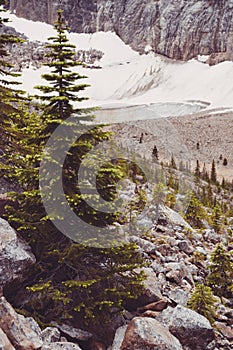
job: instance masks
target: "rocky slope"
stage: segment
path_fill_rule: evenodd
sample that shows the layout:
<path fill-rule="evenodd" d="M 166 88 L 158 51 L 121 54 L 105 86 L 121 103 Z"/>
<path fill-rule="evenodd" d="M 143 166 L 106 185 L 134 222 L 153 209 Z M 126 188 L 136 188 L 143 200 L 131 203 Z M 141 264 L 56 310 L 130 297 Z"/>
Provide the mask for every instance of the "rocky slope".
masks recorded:
<path fill-rule="evenodd" d="M 205 55 L 218 52 L 232 52 L 233 24 L 232 18 L 233 8 L 233 0 L 156 0 L 92 0 L 88 1 L 80 0 L 61 0 L 57 1 L 49 0 L 41 0 L 39 7 L 37 2 L 33 0 L 10 0 L 10 9 L 15 12 L 18 16 L 34 20 L 44 21 L 50 23 L 54 22 L 57 8 L 63 8 L 71 30 L 77 32 L 115 31 L 125 43 L 130 45 L 139 52 L 143 52 L 146 45 L 150 45 L 153 49 L 156 52 L 174 59 L 181 59 L 186 60 L 201 54 Z"/>
<path fill-rule="evenodd" d="M 0 233 L 1 237 L 0 252 L 1 266 L 4 266 L 4 271 L 0 270 L 0 284 L 2 288 L 3 295 L 0 299 L 0 347 L 4 350 L 57 350 L 61 349 L 66 350 L 74 349 L 81 350 L 146 350 L 154 349 L 169 350 L 231 350 L 233 343 L 233 300 L 224 298 L 224 306 L 219 298 L 216 302 L 217 311 L 214 328 L 205 317 L 187 308 L 187 302 L 196 282 L 202 282 L 207 272 L 206 268 L 212 251 L 218 242 L 225 244 L 225 235 L 217 234 L 212 228 L 207 228 L 200 231 L 195 230 L 176 212 L 162 205 L 159 206 L 159 216 L 155 219 L 154 212 L 157 208 L 152 202 L 147 212 L 142 217 L 138 216 L 138 233 L 135 229 L 127 239 L 136 243 L 148 266 L 143 268 L 147 276 L 144 291 L 139 299 L 130 304 L 116 323 L 108 326 L 116 329 L 115 338 L 110 346 L 101 338 L 86 330 L 76 328 L 71 324 L 55 324 L 42 330 L 33 318 L 20 315 L 14 310 L 7 300 L 15 301 L 12 295 L 17 295 L 21 289 L 21 304 L 23 304 L 23 283 L 22 275 L 29 278 L 28 269 L 32 271 L 35 260 L 26 244 L 22 245 L 14 230 L 5 221 L 1 219 Z M 134 186 L 128 181 L 127 190 L 128 196 L 132 198 L 134 191 Z M 22 263 L 20 271 L 17 265 L 20 258 Z M 229 242 L 228 248 L 232 249 L 233 242 Z M 7 282 L 4 276 L 10 276 Z"/>
<path fill-rule="evenodd" d="M 158 118 L 151 120 L 133 121 L 133 122 L 113 124 L 110 129 L 116 133 L 118 142 L 125 147 L 128 147 L 149 160 L 151 160 L 151 155 L 154 145 L 157 146 L 160 160 L 166 161 L 171 159 L 172 153 L 175 158 L 178 166 L 179 161 L 188 162 L 193 170 L 198 159 L 202 167 L 204 163 L 209 171 L 214 158 L 220 182 L 223 178 L 233 181 L 232 139 L 233 117 L 232 111 L 224 110 L 213 110 L 208 112 L 204 111 L 198 112 L 191 115 L 185 115 L 180 117 Z M 227 166 L 223 166 L 223 160 L 220 160 L 221 156 L 226 157 L 228 162 Z M 144 133 L 143 142 L 139 142 L 141 133 Z M 110 112 L 114 113 L 114 110 Z"/>

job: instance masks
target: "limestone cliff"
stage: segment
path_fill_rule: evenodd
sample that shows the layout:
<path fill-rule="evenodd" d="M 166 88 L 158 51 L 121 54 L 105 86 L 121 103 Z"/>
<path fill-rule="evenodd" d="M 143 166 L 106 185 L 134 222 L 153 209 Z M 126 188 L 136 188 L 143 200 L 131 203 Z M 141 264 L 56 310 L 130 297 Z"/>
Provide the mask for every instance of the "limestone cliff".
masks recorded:
<path fill-rule="evenodd" d="M 56 9 L 60 7 L 63 8 L 71 30 L 76 32 L 115 31 L 122 39 L 125 43 L 130 44 L 132 48 L 142 52 L 147 44 L 151 45 L 154 51 L 171 58 L 187 60 L 199 54 L 209 54 L 215 52 L 228 52 L 233 50 L 233 0 L 40 0 L 39 3 L 35 0 L 10 0 L 10 9 L 20 16 L 30 19 L 44 21 L 52 23 L 56 15 Z"/>

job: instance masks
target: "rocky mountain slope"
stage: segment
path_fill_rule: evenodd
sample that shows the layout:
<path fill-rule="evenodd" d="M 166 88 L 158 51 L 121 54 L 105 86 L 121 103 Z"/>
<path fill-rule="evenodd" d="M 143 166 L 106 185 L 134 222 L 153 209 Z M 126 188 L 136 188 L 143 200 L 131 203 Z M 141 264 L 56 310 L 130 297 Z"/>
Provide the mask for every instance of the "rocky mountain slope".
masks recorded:
<path fill-rule="evenodd" d="M 159 159 L 165 161 L 171 159 L 172 153 L 178 165 L 180 161 L 189 163 L 191 168 L 194 169 L 198 159 L 202 167 L 204 163 L 209 171 L 213 160 L 215 160 L 217 172 L 220 182 L 223 177 L 231 182 L 233 178 L 232 138 L 233 119 L 233 115 L 231 111 L 217 111 L 213 110 L 208 112 L 204 111 L 178 117 L 162 118 L 158 118 L 150 120 L 143 120 L 114 124 L 111 126 L 111 130 L 115 132 L 119 143 L 133 150 L 150 161 L 153 148 L 156 144 L 159 154 Z M 139 142 L 141 133 L 144 133 L 143 142 Z M 227 159 L 227 165 L 223 165 L 223 158 Z"/>
<path fill-rule="evenodd" d="M 91 0 L 87 1 L 83 0 L 61 0 L 57 1 L 53 0 L 41 0 L 39 7 L 37 2 L 33 0 L 10 0 L 10 9 L 15 12 L 18 16 L 34 20 L 44 21 L 50 23 L 54 22 L 57 8 L 63 8 L 71 30 L 75 32 L 84 32 L 92 33 L 98 31 L 115 31 L 123 41 L 128 44 L 134 49 L 142 53 L 146 45 L 150 45 L 155 52 L 174 59 L 179 59 L 186 60 L 201 54 L 205 55 L 218 52 L 232 52 L 233 24 L 232 18 L 233 8 L 233 0 L 177 0 L 173 1 L 169 0 Z"/>
<path fill-rule="evenodd" d="M 187 302 L 194 287 L 195 283 L 201 283 L 205 277 L 210 254 L 218 242 L 225 244 L 225 236 L 217 233 L 210 227 L 201 231 L 194 230 L 178 213 L 160 204 L 159 216 L 156 221 L 153 217 L 153 204 L 146 218 L 139 218 L 140 223 L 148 233 L 143 236 L 136 236 L 136 232 L 129 236 L 129 240 L 136 243 L 148 266 L 143 268 L 147 277 L 143 294 L 127 308 L 114 324 L 106 325 L 106 334 L 114 329 L 116 334 L 111 345 L 97 335 L 86 330 L 78 328 L 71 324 L 57 324 L 53 322 L 52 327 L 44 325 L 42 331 L 33 318 L 23 316 L 17 313 L 9 303 L 9 300 L 19 308 L 23 308 L 24 283 L 25 279 L 29 278 L 28 269 L 32 271 L 35 260 L 27 244 L 22 245 L 14 230 L 1 218 L 0 223 L 0 233 L 2 240 L 0 247 L 0 261 L 5 270 L 0 272 L 0 284 L 2 288 L 3 295 L 0 299 L 0 347 L 4 350 L 32 350 L 36 349 L 45 350 L 69 350 L 73 349 L 82 350 L 148 350 L 152 349 L 171 350 L 232 350 L 233 332 L 233 317 L 232 300 L 224 298 L 224 306 L 219 297 L 216 301 L 216 312 L 214 328 L 205 317 L 186 307 Z M 127 195 L 132 196 L 133 187 L 129 185 Z M 21 258 L 21 265 L 20 270 L 17 264 Z M 20 297 L 17 303 L 17 293 Z M 233 248 L 230 242 L 229 249 Z M 7 281 L 5 276 L 9 276 Z"/>

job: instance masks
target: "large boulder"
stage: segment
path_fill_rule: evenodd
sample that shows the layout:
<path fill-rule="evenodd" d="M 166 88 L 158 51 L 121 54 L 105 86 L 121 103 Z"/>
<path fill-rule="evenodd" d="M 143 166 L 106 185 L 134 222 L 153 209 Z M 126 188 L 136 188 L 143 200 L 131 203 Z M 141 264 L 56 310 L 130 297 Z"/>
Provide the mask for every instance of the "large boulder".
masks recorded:
<path fill-rule="evenodd" d="M 33 350 L 40 349 L 43 343 L 41 335 L 38 331 L 39 325 L 35 326 L 35 320 L 33 323 L 31 318 L 26 318 L 23 316 L 16 313 L 12 306 L 8 303 L 4 297 L 0 297 L 0 327 L 12 344 L 17 350 Z"/>
<path fill-rule="evenodd" d="M 138 306 L 142 306 L 151 303 L 159 301 L 163 298 L 161 292 L 161 286 L 160 282 L 156 276 L 156 274 L 152 268 L 144 268 L 143 271 L 144 271 L 146 275 L 146 279 L 144 282 L 145 287 L 144 291 L 137 301 Z"/>
<path fill-rule="evenodd" d="M 165 327 L 167 327 L 172 334 L 179 339 L 181 344 L 191 350 L 202 350 L 206 349 L 208 344 L 212 342 L 214 338 L 214 330 L 207 319 L 203 316 L 199 314 L 194 311 L 179 305 L 174 309 L 170 307 L 163 311 L 160 316 L 158 316 L 157 320 L 163 323 Z"/>
<path fill-rule="evenodd" d="M 17 237 L 15 230 L 10 226 L 8 222 L 1 218 L 0 219 L 0 286 L 3 287 L 8 285 L 13 282 L 22 282 L 27 276 L 28 272 L 32 266 L 35 262 L 35 258 L 30 249 L 28 245 Z"/>
<path fill-rule="evenodd" d="M 15 350 L 15 348 L 13 346 L 10 342 L 6 335 L 2 330 L 0 327 L 0 349 L 3 350 Z"/>
<path fill-rule="evenodd" d="M 193 231 L 192 227 L 189 225 L 179 213 L 166 206 L 162 205 L 160 205 L 159 208 L 160 215 L 162 215 L 166 217 L 168 222 L 174 225 L 180 226 L 191 231 Z"/>
<path fill-rule="evenodd" d="M 136 317 L 129 324 L 122 344 L 119 350 L 152 350 L 156 349 L 163 350 L 182 350 L 182 347 L 179 341 L 161 324 L 156 320 L 152 318 L 148 318 Z"/>
<path fill-rule="evenodd" d="M 69 325 L 64 324 L 60 325 L 57 324 L 56 326 L 64 335 L 77 341 L 87 341 L 94 337 L 92 333 L 91 333 L 78 328 L 75 328 Z"/>

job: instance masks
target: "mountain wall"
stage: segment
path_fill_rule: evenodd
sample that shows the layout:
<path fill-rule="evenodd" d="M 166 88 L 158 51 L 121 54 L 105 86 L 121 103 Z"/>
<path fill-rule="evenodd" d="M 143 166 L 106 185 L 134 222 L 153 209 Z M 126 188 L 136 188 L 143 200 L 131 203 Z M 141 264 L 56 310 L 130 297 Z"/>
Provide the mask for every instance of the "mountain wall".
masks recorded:
<path fill-rule="evenodd" d="M 40 0 L 39 2 L 35 0 L 9 0 L 10 9 L 15 12 L 18 16 L 34 20 L 44 21 L 49 23 L 53 23 L 56 17 L 56 10 L 63 7 L 65 16 L 72 31 L 78 32 L 115 31 L 123 41 L 134 49 L 142 53 L 146 45 L 150 45 L 155 52 L 174 59 L 178 59 L 187 60 L 200 54 L 204 55 L 219 52 L 233 52 L 233 0 Z"/>

